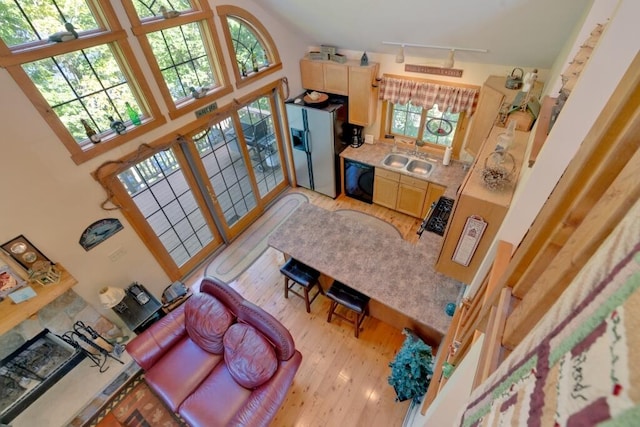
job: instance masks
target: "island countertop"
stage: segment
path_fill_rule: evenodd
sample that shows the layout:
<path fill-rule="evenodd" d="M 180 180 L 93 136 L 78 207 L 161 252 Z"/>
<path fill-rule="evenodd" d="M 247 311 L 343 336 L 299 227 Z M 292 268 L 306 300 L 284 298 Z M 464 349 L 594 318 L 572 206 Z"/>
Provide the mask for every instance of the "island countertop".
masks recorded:
<path fill-rule="evenodd" d="M 327 276 L 344 283 L 396 311 L 403 314 L 428 327 L 441 336 L 446 333 L 451 320 L 444 312 L 447 302 L 458 303 L 464 284 L 434 271 L 436 254 L 426 251 L 424 246 L 411 244 L 400 237 L 379 232 L 366 225 L 306 202 L 272 233 L 268 240 L 269 245 L 318 270 Z M 421 238 L 441 238 L 431 232 Z"/>

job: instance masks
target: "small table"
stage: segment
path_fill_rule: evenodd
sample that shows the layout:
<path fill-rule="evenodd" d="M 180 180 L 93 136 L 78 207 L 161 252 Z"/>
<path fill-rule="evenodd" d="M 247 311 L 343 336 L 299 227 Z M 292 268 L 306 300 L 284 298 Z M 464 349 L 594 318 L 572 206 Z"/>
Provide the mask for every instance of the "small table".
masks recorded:
<path fill-rule="evenodd" d="M 146 329 L 154 322 L 164 315 L 161 302 L 150 293 L 143 286 L 138 284 L 145 292 L 149 297 L 149 301 L 143 305 L 140 304 L 127 288 L 125 294 L 123 301 L 127 308 L 121 312 L 114 310 L 123 321 L 128 328 L 135 333 L 138 334 Z"/>

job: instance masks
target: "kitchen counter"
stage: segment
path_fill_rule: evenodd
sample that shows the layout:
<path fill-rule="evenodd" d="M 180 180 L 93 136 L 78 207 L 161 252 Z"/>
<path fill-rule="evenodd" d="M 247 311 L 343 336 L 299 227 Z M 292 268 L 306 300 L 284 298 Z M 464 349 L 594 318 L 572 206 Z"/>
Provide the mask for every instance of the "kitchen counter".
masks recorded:
<path fill-rule="evenodd" d="M 340 154 L 341 157 L 353 160 L 379 168 L 408 175 L 419 179 L 424 180 L 438 184 L 447 188 L 444 195 L 455 200 L 458 188 L 464 179 L 467 172 L 464 163 L 458 161 L 452 160 L 448 166 L 442 165 L 442 157 L 432 154 L 425 156 L 436 164 L 435 168 L 431 174 L 427 177 L 384 165 L 382 161 L 392 150 L 393 145 L 380 142 L 373 144 L 364 144 L 357 148 L 349 147 Z M 404 154 L 408 156 L 413 156 L 413 152 L 405 150 L 398 150 L 398 154 Z"/>
<path fill-rule="evenodd" d="M 422 243 L 415 245 L 405 241 L 399 236 L 386 235 L 354 220 L 310 204 L 303 204 L 268 238 L 269 245 L 316 269 L 325 275 L 342 282 L 366 295 L 396 312 L 403 314 L 427 328 L 429 337 L 438 343 L 446 332 L 452 319 L 443 312 L 448 302 L 458 302 L 464 285 L 437 272 L 433 268 L 437 254 L 432 244 Z M 430 241 L 438 248 L 442 238 L 434 233 L 425 232 L 420 241 Z"/>

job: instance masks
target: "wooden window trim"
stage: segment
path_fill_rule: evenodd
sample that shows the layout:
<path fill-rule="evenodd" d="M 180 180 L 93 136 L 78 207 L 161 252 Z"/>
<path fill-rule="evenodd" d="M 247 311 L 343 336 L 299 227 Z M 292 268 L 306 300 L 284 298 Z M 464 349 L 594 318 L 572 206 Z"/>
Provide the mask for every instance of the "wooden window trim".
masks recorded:
<path fill-rule="evenodd" d="M 465 135 L 470 121 L 469 116 L 466 112 L 460 112 L 458 123 L 452 143 L 452 159 L 458 159 L 462 150 Z M 379 140 L 394 144 L 394 139 L 385 137 L 389 134 L 392 111 L 391 104 L 387 101 L 383 101 L 380 128 Z M 445 150 L 444 146 L 428 143 L 427 141 L 423 147 L 418 147 L 418 151 L 439 155 L 443 155 Z M 424 126 L 424 118 L 421 118 L 421 126 Z M 398 136 L 401 138 L 413 139 L 409 137 Z"/>
<path fill-rule="evenodd" d="M 230 84 L 224 60 L 221 54 L 222 50 L 218 37 L 212 10 L 207 2 L 192 2 L 194 9 L 171 19 L 151 18 L 140 21 L 132 2 L 124 1 L 123 6 L 132 25 L 132 32 L 137 38 L 149 67 L 158 86 L 162 97 L 168 109 L 168 114 L 171 119 L 175 119 L 185 115 L 195 110 L 203 107 L 233 92 L 233 88 Z M 148 34 L 192 23 L 199 24 L 205 41 L 204 46 L 211 63 L 213 73 L 218 80 L 219 86 L 208 92 L 206 96 L 198 99 L 186 98 L 178 102 L 174 101 L 167 86 L 147 37 Z"/>
<path fill-rule="evenodd" d="M 81 38 L 63 43 L 39 43 L 27 49 L 18 47 L 11 49 L 0 39 L 0 67 L 6 68 L 9 73 L 69 152 L 74 163 L 78 165 L 97 157 L 142 135 L 164 124 L 166 120 L 153 98 L 143 98 L 143 94 L 151 93 L 127 39 L 127 34 L 122 28 L 110 3 L 87 1 L 99 24 L 105 30 L 83 33 Z M 22 68 L 22 64 L 107 44 L 117 51 L 114 56 L 141 105 L 145 106 L 150 118 L 146 119 L 141 126 L 129 129 L 125 135 L 110 135 L 97 144 L 85 150 L 77 143 L 71 134 L 51 108 L 46 100 Z"/>
<path fill-rule="evenodd" d="M 226 45 L 230 58 L 235 80 L 235 86 L 239 89 L 282 69 L 282 63 L 275 43 L 267 30 L 257 18 L 246 10 L 235 6 L 226 5 L 216 7 L 216 11 L 220 18 Z M 250 27 L 265 49 L 272 63 L 267 67 L 246 77 L 242 77 L 236 61 L 236 55 L 228 25 L 227 19 L 228 15 L 241 20 Z"/>

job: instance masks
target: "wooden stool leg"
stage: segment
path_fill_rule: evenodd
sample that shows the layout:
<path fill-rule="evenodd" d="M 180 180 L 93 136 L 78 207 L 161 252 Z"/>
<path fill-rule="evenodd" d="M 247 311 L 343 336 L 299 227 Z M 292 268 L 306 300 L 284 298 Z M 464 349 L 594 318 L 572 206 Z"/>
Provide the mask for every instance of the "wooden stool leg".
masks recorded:
<path fill-rule="evenodd" d="M 337 305 L 338 304 L 334 301 L 331 301 L 330 310 L 329 310 L 327 322 L 329 322 L 330 324 L 332 317 L 333 313 Z"/>
<path fill-rule="evenodd" d="M 288 299 L 289 288 L 288 285 L 289 280 L 288 277 L 285 276 L 284 279 L 284 285 L 285 299 Z"/>
<path fill-rule="evenodd" d="M 304 297 L 306 308 L 307 313 L 310 313 L 310 308 L 309 293 L 309 289 L 305 287 L 304 290 Z"/>

